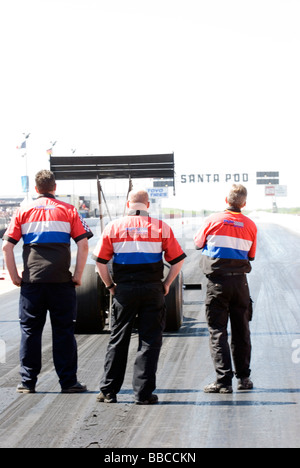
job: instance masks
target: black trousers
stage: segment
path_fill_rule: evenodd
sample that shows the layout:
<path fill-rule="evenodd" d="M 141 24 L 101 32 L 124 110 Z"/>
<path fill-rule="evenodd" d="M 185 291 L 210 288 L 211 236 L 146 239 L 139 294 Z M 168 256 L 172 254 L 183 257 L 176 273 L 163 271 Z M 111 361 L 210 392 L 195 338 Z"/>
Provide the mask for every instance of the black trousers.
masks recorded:
<path fill-rule="evenodd" d="M 158 282 L 149 284 L 145 283 L 119 283 L 116 288 L 116 293 L 113 300 L 111 333 L 106 355 L 103 376 L 100 383 L 101 392 L 108 393 L 112 392 L 117 394 L 120 390 L 124 379 L 126 368 L 131 335 L 136 316 L 138 316 L 138 323 L 139 343 L 133 371 L 133 387 L 136 399 L 143 400 L 147 399 L 156 388 L 156 374 L 166 316 L 165 302 L 162 283 Z"/>
<path fill-rule="evenodd" d="M 210 348 L 212 357 L 217 375 L 217 383 L 224 385 L 231 385 L 232 379 L 234 374 L 232 368 L 231 353 L 234 363 L 236 378 L 250 377 L 251 344 L 249 322 L 251 319 L 252 307 L 246 275 L 237 275 L 235 276 L 227 276 L 209 277 L 207 286 L 206 303 L 206 315 L 210 337 Z M 228 335 L 227 328 L 229 318 L 231 326 L 231 351 L 228 342 Z"/>
<path fill-rule="evenodd" d="M 77 382 L 77 344 L 74 335 L 74 328 L 76 316 L 76 295 L 74 283 L 61 283 L 45 284 L 37 283 L 31 284 L 27 283 L 23 283 L 21 287 L 19 310 L 21 333 L 20 360 L 21 368 L 20 372 L 23 383 L 30 387 L 35 387 L 38 375 L 40 373 L 42 364 L 42 333 L 46 321 L 47 311 L 49 310 L 52 328 L 53 358 L 56 371 L 62 388 L 67 388 L 73 385 Z"/>

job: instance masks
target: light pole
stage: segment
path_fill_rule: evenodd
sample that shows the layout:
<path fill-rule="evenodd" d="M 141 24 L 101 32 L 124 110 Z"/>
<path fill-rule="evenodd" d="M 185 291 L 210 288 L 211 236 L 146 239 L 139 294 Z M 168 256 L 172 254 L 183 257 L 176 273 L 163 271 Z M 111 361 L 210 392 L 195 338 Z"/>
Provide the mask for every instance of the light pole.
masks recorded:
<path fill-rule="evenodd" d="M 23 133 L 25 140 L 21 143 L 20 147 L 17 147 L 17 149 L 24 149 L 26 150 L 24 154 L 20 157 L 24 157 L 25 159 L 25 176 L 22 176 L 22 180 L 23 190 L 26 194 L 26 200 L 28 203 L 29 185 L 28 171 L 27 162 L 27 139 L 29 138 L 30 134 L 31 133 L 24 133 L 23 131 Z"/>

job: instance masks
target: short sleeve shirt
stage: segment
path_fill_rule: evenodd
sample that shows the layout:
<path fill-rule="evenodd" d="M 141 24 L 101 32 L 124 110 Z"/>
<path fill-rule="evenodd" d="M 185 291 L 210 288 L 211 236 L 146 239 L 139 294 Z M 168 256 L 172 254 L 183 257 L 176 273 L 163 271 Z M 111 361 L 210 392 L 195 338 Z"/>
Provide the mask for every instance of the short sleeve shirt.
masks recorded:
<path fill-rule="evenodd" d="M 229 210 L 225 210 L 225 212 L 213 214 L 207 218 L 194 238 L 196 248 L 202 249 L 201 265 L 205 274 L 222 274 L 231 272 L 240 273 L 247 273 L 251 271 L 251 266 L 248 260 L 254 260 L 256 251 L 257 239 L 257 228 L 255 224 L 251 219 L 239 212 Z"/>
<path fill-rule="evenodd" d="M 74 206 L 58 200 L 53 196 L 49 194 L 38 198 L 27 206 L 19 208 L 13 217 L 10 224 L 3 237 L 3 240 L 16 244 L 23 238 L 23 253 L 24 271 L 22 276 L 23 282 L 34 283 L 56 283 L 67 282 L 71 280 L 70 264 L 71 260 L 70 244 L 72 238 L 77 244 L 81 239 L 90 238 L 94 235 L 88 226 L 80 216 Z"/>
<path fill-rule="evenodd" d="M 93 253 L 94 258 L 97 262 L 106 263 L 113 259 L 114 280 L 117 282 L 136 281 L 152 282 L 161 280 L 163 276 L 163 254 L 165 259 L 170 265 L 175 264 L 185 258 L 186 256 L 181 247 L 176 239 L 172 230 L 165 222 L 152 218 L 147 215 L 129 215 L 118 220 L 114 221 L 107 225 Z"/>

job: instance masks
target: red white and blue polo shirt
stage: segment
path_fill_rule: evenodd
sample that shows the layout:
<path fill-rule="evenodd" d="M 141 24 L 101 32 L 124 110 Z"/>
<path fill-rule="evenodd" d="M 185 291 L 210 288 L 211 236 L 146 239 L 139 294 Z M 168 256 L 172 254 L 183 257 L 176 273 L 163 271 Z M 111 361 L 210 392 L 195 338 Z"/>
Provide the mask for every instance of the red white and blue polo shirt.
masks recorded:
<path fill-rule="evenodd" d="M 153 282 L 160 281 L 163 277 L 163 253 L 165 261 L 172 265 L 184 259 L 186 256 L 175 237 L 171 228 L 164 221 L 149 217 L 148 212 L 139 212 L 139 214 L 129 215 L 109 223 L 104 230 L 102 235 L 93 253 L 93 258 L 98 262 L 106 264 L 113 258 L 113 272 L 115 283 L 136 281 L 147 282 Z"/>
<path fill-rule="evenodd" d="M 251 271 L 251 266 L 249 261 L 254 260 L 256 251 L 257 239 L 257 228 L 255 224 L 251 219 L 239 212 L 229 209 L 221 213 L 214 214 L 208 217 L 194 238 L 195 244 L 197 249 L 202 249 L 202 254 L 200 263 L 204 273 L 207 275 L 230 273 L 247 273 Z"/>
<path fill-rule="evenodd" d="M 74 206 L 58 200 L 51 194 L 46 194 L 38 198 L 30 204 L 18 209 L 3 237 L 3 239 L 16 245 L 23 238 L 23 251 L 24 271 L 22 276 L 23 282 L 34 283 L 59 283 L 71 281 L 70 265 L 71 261 L 70 243 L 72 238 L 76 243 L 85 238 L 91 238 L 93 234 L 88 226 L 80 216 Z"/>

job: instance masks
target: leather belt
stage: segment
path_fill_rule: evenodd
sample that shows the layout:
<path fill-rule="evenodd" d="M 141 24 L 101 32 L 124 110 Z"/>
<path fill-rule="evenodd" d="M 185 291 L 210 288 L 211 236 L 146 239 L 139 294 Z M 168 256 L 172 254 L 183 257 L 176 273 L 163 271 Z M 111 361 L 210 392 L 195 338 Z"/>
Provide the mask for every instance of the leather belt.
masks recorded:
<path fill-rule="evenodd" d="M 240 276 L 245 275 L 245 273 L 233 272 L 227 272 L 229 273 L 224 273 L 219 276 Z"/>
<path fill-rule="evenodd" d="M 217 273 L 215 272 L 212 274 L 205 275 L 210 279 L 215 278 L 219 278 L 231 276 L 243 276 L 247 274 L 245 273 L 232 272 L 222 273 Z"/>

